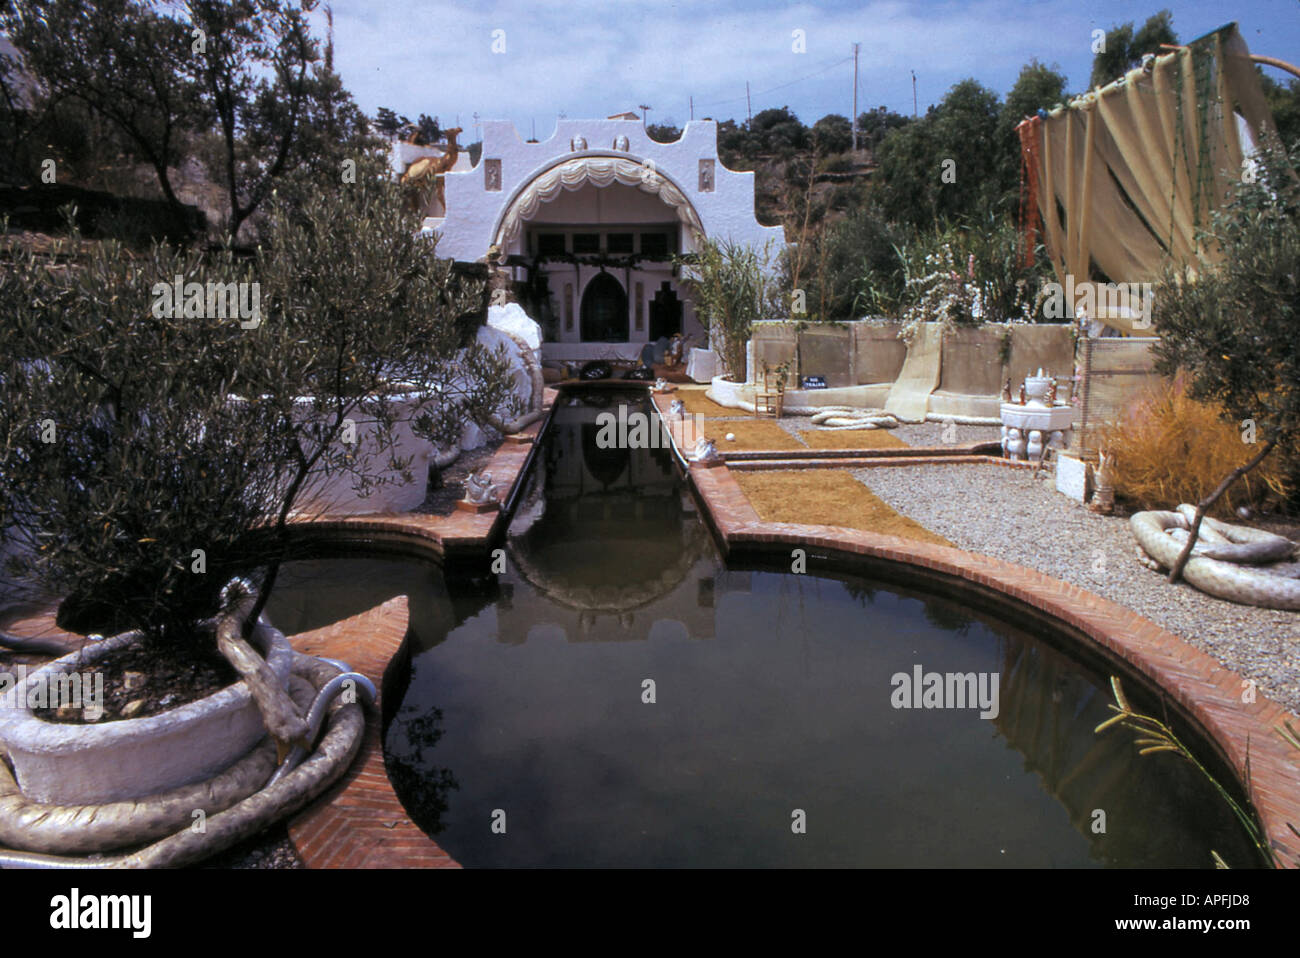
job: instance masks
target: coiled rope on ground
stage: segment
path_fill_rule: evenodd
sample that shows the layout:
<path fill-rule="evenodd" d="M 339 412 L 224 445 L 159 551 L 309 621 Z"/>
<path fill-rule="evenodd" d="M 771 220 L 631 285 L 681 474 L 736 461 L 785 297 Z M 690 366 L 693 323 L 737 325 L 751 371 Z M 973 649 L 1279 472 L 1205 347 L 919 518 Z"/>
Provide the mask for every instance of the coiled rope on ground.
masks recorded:
<path fill-rule="evenodd" d="M 1189 584 L 1207 594 L 1243 604 L 1285 610 L 1300 610 L 1300 562 L 1290 561 L 1297 547 L 1291 540 L 1265 531 L 1229 524 L 1204 516 L 1197 542 L 1182 574 Z M 1139 560 L 1152 569 L 1168 569 L 1174 566 L 1189 536 L 1196 512 L 1193 506 L 1184 503 L 1175 511 L 1143 511 L 1130 517 L 1130 527 L 1139 546 Z"/>

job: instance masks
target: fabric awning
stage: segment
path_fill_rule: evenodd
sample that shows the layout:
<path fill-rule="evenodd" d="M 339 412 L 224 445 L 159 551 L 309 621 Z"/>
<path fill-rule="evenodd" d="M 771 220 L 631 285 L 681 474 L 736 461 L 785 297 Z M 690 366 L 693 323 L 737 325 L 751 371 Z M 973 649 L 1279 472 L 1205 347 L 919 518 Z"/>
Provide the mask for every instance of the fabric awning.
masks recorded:
<path fill-rule="evenodd" d="M 1194 272 L 1199 257 L 1215 260 L 1215 251 L 1200 246 L 1197 232 L 1210 224 L 1210 213 L 1224 202 L 1233 183 L 1239 181 L 1252 143 L 1242 144 L 1239 122 L 1257 144 L 1277 133 L 1246 46 L 1232 23 L 1150 63 L 1044 117 L 1027 119 L 1020 128 L 1024 158 L 1042 218 L 1045 245 L 1062 286 L 1070 275 L 1076 292 L 1103 278 L 1120 285 L 1157 281 L 1170 261 Z M 1119 308 L 1100 308 L 1091 316 L 1124 331 L 1132 331 L 1142 312 L 1129 304 L 1122 287 Z M 1116 303 L 1116 296 L 1092 295 L 1091 302 Z"/>
<path fill-rule="evenodd" d="M 616 183 L 637 188 L 658 197 L 666 204 L 674 209 L 679 220 L 693 231 L 703 234 L 704 230 L 694 207 L 677 187 L 652 167 L 626 157 L 582 156 L 566 160 L 550 168 L 535 178 L 512 200 L 501 218 L 494 241 L 503 252 L 518 238 L 524 222 L 532 219 L 542 205 L 557 198 L 563 190 L 575 191 L 589 184 L 605 187 Z"/>

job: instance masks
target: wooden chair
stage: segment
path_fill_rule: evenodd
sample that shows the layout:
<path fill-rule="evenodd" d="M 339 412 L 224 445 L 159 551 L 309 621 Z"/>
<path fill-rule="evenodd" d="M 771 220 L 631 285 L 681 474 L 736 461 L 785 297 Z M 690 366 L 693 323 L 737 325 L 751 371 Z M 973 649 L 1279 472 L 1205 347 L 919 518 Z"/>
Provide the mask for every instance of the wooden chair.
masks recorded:
<path fill-rule="evenodd" d="M 755 416 L 780 418 L 782 414 L 783 400 L 783 378 L 765 365 L 756 385 L 755 396 Z"/>

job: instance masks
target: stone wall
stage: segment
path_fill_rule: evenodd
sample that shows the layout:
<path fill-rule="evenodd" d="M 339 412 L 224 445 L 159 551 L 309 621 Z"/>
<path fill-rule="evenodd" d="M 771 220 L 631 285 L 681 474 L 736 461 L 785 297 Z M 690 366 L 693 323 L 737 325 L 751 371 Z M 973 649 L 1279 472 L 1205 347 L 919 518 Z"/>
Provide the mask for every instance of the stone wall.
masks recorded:
<path fill-rule="evenodd" d="M 772 367 L 797 357 L 797 376 L 823 376 L 830 387 L 894 382 L 903 366 L 908 348 L 899 337 L 902 326 L 896 323 L 856 322 L 837 324 L 807 324 L 801 331 L 794 322 L 770 321 L 755 324 L 751 342 L 749 381 L 754 381 L 764 362 Z M 953 329 L 945 339 L 940 391 L 966 395 L 998 395 L 1008 375 L 1017 384 L 1040 367 L 1062 376 L 1071 374 L 1073 367 L 1074 343 L 1068 325 L 990 325 L 981 327 Z M 1009 366 L 1002 363 L 1009 346 Z"/>
<path fill-rule="evenodd" d="M 1027 376 L 1041 369 L 1062 378 L 1072 376 L 1076 362 L 1073 329 L 1065 324 L 1013 325 L 990 324 L 982 327 L 952 329 L 944 339 L 939 387 L 930 395 L 929 412 L 939 415 L 998 417 L 1002 384 L 1009 378 L 1015 390 Z M 790 387 L 796 387 L 804 376 L 822 376 L 830 389 L 854 389 L 850 399 L 834 397 L 834 401 L 876 406 L 900 373 L 908 350 L 899 336 L 902 325 L 863 321 L 840 324 L 806 324 L 802 330 L 793 322 L 769 321 L 755 324 L 748 353 L 748 382 L 755 382 L 765 362 L 770 368 L 791 361 Z M 1159 378 L 1152 369 L 1151 346 L 1155 339 L 1104 338 L 1088 340 L 1092 364 L 1088 412 L 1089 422 L 1112 417 Z M 815 392 L 803 397 L 787 394 L 787 409 L 817 403 Z M 1063 384 L 1062 399 L 1069 393 Z"/>

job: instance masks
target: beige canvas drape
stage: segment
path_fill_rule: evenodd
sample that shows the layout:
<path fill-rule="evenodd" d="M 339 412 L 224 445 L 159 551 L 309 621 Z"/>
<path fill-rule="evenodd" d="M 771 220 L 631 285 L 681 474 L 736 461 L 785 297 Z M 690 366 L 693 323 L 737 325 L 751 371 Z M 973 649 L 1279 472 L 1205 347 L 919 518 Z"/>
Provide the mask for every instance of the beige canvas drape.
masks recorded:
<path fill-rule="evenodd" d="M 1149 72 L 1139 68 L 1049 116 L 1039 125 L 1039 199 L 1046 247 L 1060 282 L 1073 275 L 1076 292 L 1099 278 L 1098 271 L 1115 284 L 1154 282 L 1170 260 L 1191 268 L 1200 252 L 1214 259 L 1214 250 L 1197 250 L 1197 229 L 1208 225 L 1210 212 L 1224 201 L 1230 185 L 1241 177 L 1244 151 L 1237 132 L 1237 113 L 1243 117 L 1257 143 L 1274 126 L 1246 46 L 1233 24 L 1156 59 Z M 1140 319 L 1140 303 L 1128 303 L 1122 286 L 1116 309 L 1099 305 L 1091 317 L 1129 332 Z M 1208 93 L 1197 90 L 1196 52 L 1210 56 Z M 1094 296 L 1094 302 L 1104 304 L 1108 297 Z M 1207 150 L 1204 165 L 1199 151 Z"/>

